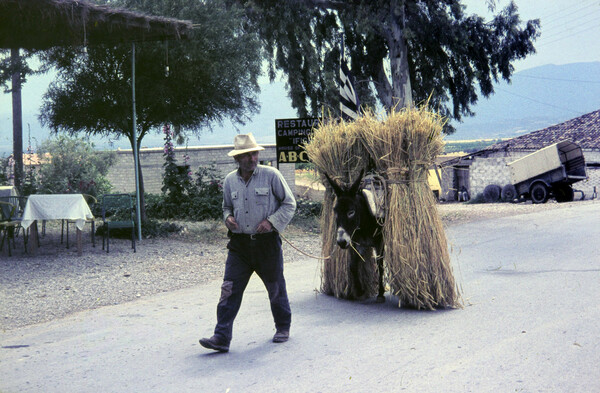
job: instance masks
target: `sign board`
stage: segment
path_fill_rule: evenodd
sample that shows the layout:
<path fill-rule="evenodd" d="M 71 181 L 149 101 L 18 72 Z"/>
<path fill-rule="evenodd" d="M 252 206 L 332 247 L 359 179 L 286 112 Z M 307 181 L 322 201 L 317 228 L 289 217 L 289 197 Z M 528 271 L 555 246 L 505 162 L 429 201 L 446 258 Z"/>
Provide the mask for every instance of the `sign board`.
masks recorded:
<path fill-rule="evenodd" d="M 306 153 L 301 145 L 307 142 L 313 131 L 313 126 L 319 125 L 319 118 L 294 118 L 290 119 L 275 119 L 276 138 L 277 164 L 286 163 L 309 162 L 308 158 Z"/>

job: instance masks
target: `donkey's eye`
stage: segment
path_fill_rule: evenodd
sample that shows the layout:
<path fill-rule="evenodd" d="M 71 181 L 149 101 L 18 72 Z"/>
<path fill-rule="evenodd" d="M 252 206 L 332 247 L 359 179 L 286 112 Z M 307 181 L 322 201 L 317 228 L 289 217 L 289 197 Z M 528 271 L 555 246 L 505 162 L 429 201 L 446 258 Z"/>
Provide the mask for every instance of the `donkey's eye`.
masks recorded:
<path fill-rule="evenodd" d="M 347 212 L 347 217 L 349 218 L 353 218 L 355 214 L 355 210 L 351 210 Z"/>

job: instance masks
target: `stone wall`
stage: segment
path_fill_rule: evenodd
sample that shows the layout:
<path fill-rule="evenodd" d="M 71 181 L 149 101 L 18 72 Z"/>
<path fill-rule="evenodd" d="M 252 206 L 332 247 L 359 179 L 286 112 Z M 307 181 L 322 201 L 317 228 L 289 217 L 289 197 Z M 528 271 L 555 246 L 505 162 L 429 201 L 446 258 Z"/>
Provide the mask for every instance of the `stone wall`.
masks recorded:
<path fill-rule="evenodd" d="M 511 152 L 509 156 L 505 152 L 499 153 L 489 154 L 487 157 L 479 156 L 473 158 L 473 162 L 469 169 L 470 196 L 475 196 L 480 193 L 482 193 L 486 186 L 493 184 L 503 187 L 507 184 L 511 183 L 509 170 L 507 164 L 520 158 L 528 154 L 526 153 L 520 154 Z"/>
<path fill-rule="evenodd" d="M 509 170 L 506 164 L 524 156 L 528 154 L 527 152 L 496 152 L 485 157 L 479 156 L 474 158 L 470 166 L 457 169 L 469 172 L 468 180 L 468 187 L 471 198 L 482 192 L 488 184 L 496 184 L 502 187 L 510 182 Z M 233 149 L 232 145 L 221 146 L 176 148 L 176 157 L 178 164 L 184 165 L 184 153 L 189 156 L 188 164 L 193 172 L 197 171 L 198 167 L 215 164 L 223 176 L 237 167 L 232 157 L 227 156 L 227 152 Z M 140 150 L 140 154 L 145 190 L 150 193 L 161 193 L 164 160 L 163 153 L 163 148 L 148 148 Z M 108 178 L 113 186 L 113 192 L 135 192 L 132 150 L 118 150 L 116 162 L 109 171 Z M 591 198 L 596 186 L 596 192 L 600 194 L 600 151 L 584 151 L 587 165 L 588 180 L 579 182 L 574 184 L 574 189 L 583 191 L 586 199 Z M 449 200 L 455 200 L 453 180 L 455 169 L 451 167 L 444 167 L 440 173 L 442 180 L 442 198 Z M 280 170 L 294 193 L 295 191 L 295 164 L 280 164 Z M 276 166 L 276 145 L 264 145 L 265 150 L 260 153 L 261 162 Z M 580 194 L 576 194 L 574 198 L 579 199 Z"/>
<path fill-rule="evenodd" d="M 594 192 L 594 188 L 596 193 L 595 198 L 598 198 L 600 191 L 600 151 L 584 151 L 585 158 L 587 167 L 586 171 L 588 179 L 574 184 L 573 189 L 583 191 L 586 199 L 590 199 Z M 575 196 L 576 200 L 579 196 L 576 192 Z"/>
<path fill-rule="evenodd" d="M 237 165 L 232 157 L 227 156 L 227 153 L 233 149 L 233 145 L 222 145 L 220 146 L 194 147 L 176 147 L 175 152 L 178 166 L 186 164 L 183 156 L 188 155 L 187 163 L 194 174 L 200 166 L 215 165 L 223 177 L 231 171 L 236 169 Z M 145 192 L 160 194 L 164 170 L 163 165 L 165 161 L 163 154 L 163 148 L 143 148 L 139 153 Z M 135 192 L 135 180 L 132 150 L 117 150 L 117 158 L 115 164 L 111 167 L 107 177 L 113 187 L 112 192 Z M 277 166 L 276 159 L 276 145 L 262 145 L 266 149 L 260 152 L 259 158 L 263 164 Z M 294 193 L 295 191 L 295 164 L 280 164 L 279 168 Z"/>

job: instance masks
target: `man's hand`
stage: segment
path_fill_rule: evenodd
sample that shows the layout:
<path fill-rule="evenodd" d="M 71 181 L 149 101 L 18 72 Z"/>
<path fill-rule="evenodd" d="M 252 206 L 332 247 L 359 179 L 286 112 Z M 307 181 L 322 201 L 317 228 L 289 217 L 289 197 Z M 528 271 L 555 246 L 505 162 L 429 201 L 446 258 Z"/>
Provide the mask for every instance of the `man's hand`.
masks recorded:
<path fill-rule="evenodd" d="M 237 230 L 238 229 L 238 225 L 234 217 L 235 216 L 229 215 L 231 216 L 228 216 L 225 222 L 226 227 L 230 230 L 233 231 Z"/>
<path fill-rule="evenodd" d="M 265 219 L 261 221 L 257 227 L 256 230 L 257 233 L 264 233 L 272 231 L 273 227 L 271 223 L 266 219 Z"/>

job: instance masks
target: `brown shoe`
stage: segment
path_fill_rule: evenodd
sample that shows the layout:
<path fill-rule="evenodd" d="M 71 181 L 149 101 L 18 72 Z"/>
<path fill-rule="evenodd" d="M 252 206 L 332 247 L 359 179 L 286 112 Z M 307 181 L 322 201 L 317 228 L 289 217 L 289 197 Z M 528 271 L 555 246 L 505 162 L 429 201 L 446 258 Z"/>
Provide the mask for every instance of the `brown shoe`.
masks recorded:
<path fill-rule="evenodd" d="M 224 343 L 217 337 L 213 335 L 212 337 L 208 338 L 203 338 L 199 340 L 199 342 L 203 347 L 221 352 L 228 352 L 229 350 L 229 345 Z"/>
<path fill-rule="evenodd" d="M 289 330 L 284 330 L 278 329 L 273 338 L 273 342 L 278 343 L 280 343 L 288 341 L 289 337 Z"/>

